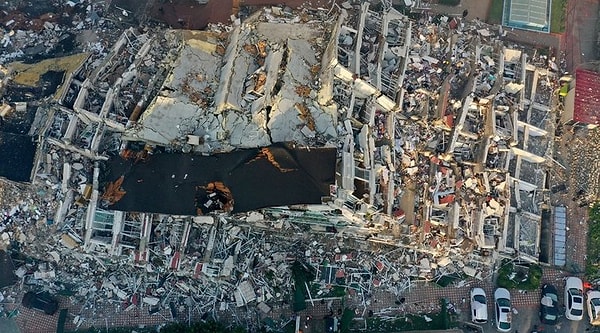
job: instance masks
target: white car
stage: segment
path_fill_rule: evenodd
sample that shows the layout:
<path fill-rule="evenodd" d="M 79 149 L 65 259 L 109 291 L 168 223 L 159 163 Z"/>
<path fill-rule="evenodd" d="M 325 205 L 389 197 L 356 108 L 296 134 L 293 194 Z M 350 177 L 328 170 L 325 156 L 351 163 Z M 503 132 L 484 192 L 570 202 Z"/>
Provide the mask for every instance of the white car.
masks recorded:
<path fill-rule="evenodd" d="M 511 319 L 512 310 L 511 305 L 510 294 L 508 290 L 504 288 L 497 288 L 494 293 L 495 306 L 496 326 L 496 330 L 503 332 L 509 332 L 511 329 Z"/>
<path fill-rule="evenodd" d="M 565 313 L 566 318 L 573 321 L 579 321 L 583 319 L 583 284 L 580 278 L 574 277 L 568 277 L 565 284 L 565 295 L 564 300 L 566 308 Z"/>
<path fill-rule="evenodd" d="M 480 324 L 486 323 L 488 319 L 487 303 L 487 299 L 485 293 L 485 291 L 481 288 L 472 288 L 470 295 L 470 300 L 471 308 L 472 322 Z"/>
<path fill-rule="evenodd" d="M 587 308 L 590 324 L 594 326 L 600 326 L 600 291 L 593 290 L 587 292 Z"/>

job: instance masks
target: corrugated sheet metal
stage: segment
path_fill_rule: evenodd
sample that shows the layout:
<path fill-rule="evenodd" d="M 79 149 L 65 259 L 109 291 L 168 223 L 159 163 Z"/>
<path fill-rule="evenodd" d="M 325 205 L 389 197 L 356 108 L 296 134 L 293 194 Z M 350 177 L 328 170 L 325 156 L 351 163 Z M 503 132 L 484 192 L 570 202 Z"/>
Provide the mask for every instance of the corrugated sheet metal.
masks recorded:
<path fill-rule="evenodd" d="M 566 212 L 566 207 L 562 206 L 554 207 L 554 265 L 559 266 L 565 266 L 566 262 Z"/>

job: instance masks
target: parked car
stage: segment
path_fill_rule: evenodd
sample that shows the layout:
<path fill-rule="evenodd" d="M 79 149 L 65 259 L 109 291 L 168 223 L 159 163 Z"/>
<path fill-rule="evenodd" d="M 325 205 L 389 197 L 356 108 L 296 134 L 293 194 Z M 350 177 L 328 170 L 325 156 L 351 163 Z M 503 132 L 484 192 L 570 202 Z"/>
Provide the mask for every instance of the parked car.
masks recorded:
<path fill-rule="evenodd" d="M 544 284 L 542 288 L 541 298 L 540 315 L 541 322 L 547 325 L 555 325 L 557 322 L 559 313 L 558 306 L 558 293 L 556 288 L 552 285 Z"/>
<path fill-rule="evenodd" d="M 511 305 L 510 294 L 508 290 L 504 288 L 497 288 L 494 293 L 495 307 L 496 329 L 502 332 L 508 332 L 511 330 L 512 312 Z"/>
<path fill-rule="evenodd" d="M 567 319 L 575 321 L 583 320 L 583 284 L 580 278 L 574 277 L 568 277 L 565 284 L 565 294 L 564 301 L 566 309 L 565 310 L 565 315 Z"/>
<path fill-rule="evenodd" d="M 600 326 L 600 291 L 593 290 L 587 292 L 587 308 L 590 324 L 594 326 Z"/>
<path fill-rule="evenodd" d="M 487 302 L 487 298 L 485 292 L 482 288 L 474 288 L 471 290 L 470 297 L 472 322 L 480 324 L 486 323 L 488 319 Z"/>
<path fill-rule="evenodd" d="M 58 300 L 46 292 L 42 292 L 38 293 L 29 291 L 23 297 L 22 301 L 22 305 L 27 308 L 34 309 L 41 311 L 49 315 L 53 315 L 57 311 L 58 307 Z"/>

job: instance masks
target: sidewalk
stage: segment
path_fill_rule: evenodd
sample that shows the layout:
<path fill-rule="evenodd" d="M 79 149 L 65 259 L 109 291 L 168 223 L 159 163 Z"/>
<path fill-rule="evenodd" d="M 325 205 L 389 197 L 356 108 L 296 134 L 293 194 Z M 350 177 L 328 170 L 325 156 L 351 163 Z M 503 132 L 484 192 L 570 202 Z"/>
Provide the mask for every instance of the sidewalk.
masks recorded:
<path fill-rule="evenodd" d="M 483 281 L 471 280 L 461 286 L 455 286 L 441 287 L 433 283 L 421 282 L 413 282 L 411 289 L 402 296 L 405 302 L 401 303 L 394 295 L 383 289 L 374 292 L 371 299 L 371 304 L 366 311 L 371 310 L 375 313 L 393 315 L 428 313 L 440 311 L 440 299 L 444 298 L 448 300 L 467 317 L 470 312 L 470 289 L 477 287 L 483 288 L 487 294 L 489 311 L 493 314 L 493 293 L 496 288 L 495 282 L 489 281 Z M 514 289 L 510 290 L 513 305 L 516 309 L 531 308 L 538 308 L 541 297 L 541 286 L 538 290 L 530 291 L 521 291 Z M 554 285 L 558 290 L 561 296 L 563 292 L 564 278 L 573 274 L 549 267 L 544 267 L 541 285 L 546 283 Z"/>

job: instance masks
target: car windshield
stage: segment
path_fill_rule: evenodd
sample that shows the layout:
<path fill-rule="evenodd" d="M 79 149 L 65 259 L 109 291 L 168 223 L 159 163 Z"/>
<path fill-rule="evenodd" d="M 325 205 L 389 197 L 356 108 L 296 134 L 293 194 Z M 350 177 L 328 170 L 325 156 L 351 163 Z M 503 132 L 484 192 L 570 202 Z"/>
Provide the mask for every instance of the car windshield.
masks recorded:
<path fill-rule="evenodd" d="M 570 290 L 569 288 L 569 293 L 573 295 L 574 296 L 581 296 L 582 294 L 580 290 L 576 288 L 571 288 Z"/>
<path fill-rule="evenodd" d="M 506 322 L 499 322 L 499 326 L 501 330 L 502 329 L 506 330 L 510 329 L 510 323 Z"/>
<path fill-rule="evenodd" d="M 595 306 L 600 306 L 600 298 L 594 298 L 589 301 Z"/>
<path fill-rule="evenodd" d="M 486 304 L 486 298 L 482 295 L 476 295 L 473 297 L 474 301 L 476 301 L 483 304 Z"/>
<path fill-rule="evenodd" d="M 572 315 L 575 316 L 581 316 L 583 312 L 582 311 L 581 309 L 572 309 L 571 312 Z"/>
<path fill-rule="evenodd" d="M 497 302 L 500 307 L 510 307 L 510 300 L 505 298 L 499 298 L 501 299 L 497 299 Z"/>

